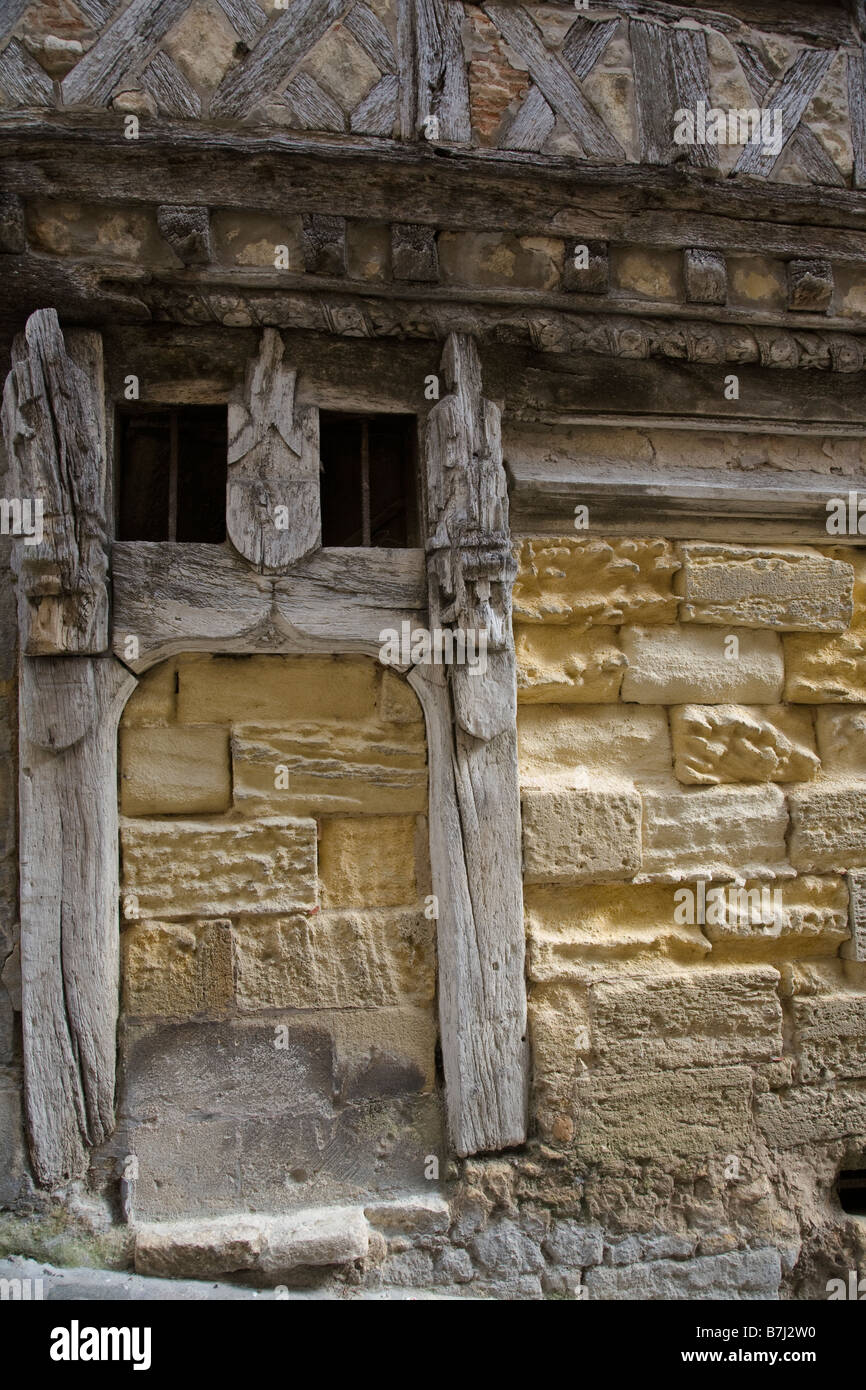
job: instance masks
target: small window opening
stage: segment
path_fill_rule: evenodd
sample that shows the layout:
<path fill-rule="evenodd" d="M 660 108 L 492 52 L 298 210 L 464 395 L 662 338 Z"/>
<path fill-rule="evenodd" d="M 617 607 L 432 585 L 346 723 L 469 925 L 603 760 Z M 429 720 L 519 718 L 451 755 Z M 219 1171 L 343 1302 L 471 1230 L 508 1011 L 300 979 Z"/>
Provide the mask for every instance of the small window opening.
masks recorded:
<path fill-rule="evenodd" d="M 122 540 L 222 543 L 225 539 L 225 518 L 227 458 L 227 407 L 182 406 L 178 407 L 121 411 L 118 424 L 119 480 L 118 539 Z"/>
<path fill-rule="evenodd" d="M 320 412 L 322 542 L 325 547 L 408 547 L 418 545 L 418 516 L 415 461 L 416 417 L 393 414 L 372 415 Z"/>
<path fill-rule="evenodd" d="M 837 1180 L 837 1192 L 841 1206 L 846 1213 L 857 1215 L 866 1215 L 866 1168 L 841 1170 Z"/>

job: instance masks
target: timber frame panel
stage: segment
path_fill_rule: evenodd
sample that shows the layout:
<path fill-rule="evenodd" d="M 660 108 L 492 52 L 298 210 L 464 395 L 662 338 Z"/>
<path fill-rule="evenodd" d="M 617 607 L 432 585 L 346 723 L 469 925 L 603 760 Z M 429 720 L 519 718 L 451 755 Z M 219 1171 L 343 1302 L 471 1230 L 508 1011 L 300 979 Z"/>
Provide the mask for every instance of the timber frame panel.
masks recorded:
<path fill-rule="evenodd" d="M 283 363 L 283 342 L 275 330 L 263 331 L 259 356 L 250 363 L 243 399 L 230 404 L 228 508 L 230 545 L 117 543 L 112 548 L 113 614 L 109 633 L 105 595 L 109 480 L 99 334 L 70 334 L 67 348 L 55 310 L 39 310 L 17 340 L 4 400 L 4 434 L 22 488 L 51 498 L 43 544 L 15 546 L 19 594 L 21 747 L 19 786 L 23 1029 L 27 1121 L 34 1173 L 49 1188 L 86 1173 L 90 1151 L 114 1129 L 118 969 L 117 724 L 138 675 L 175 652 L 378 654 L 385 629 L 440 624 L 485 630 L 490 654 L 487 674 L 472 679 L 464 669 L 414 668 L 408 677 L 422 704 L 428 730 L 433 888 L 440 905 L 438 925 L 441 1039 L 451 1147 L 459 1156 L 521 1144 L 526 1139 L 528 1075 L 515 710 L 516 698 L 509 589 L 514 578 L 497 407 L 482 397 L 478 349 L 465 334 L 448 338 L 442 364 L 450 392 L 431 412 L 426 439 L 427 564 L 422 551 L 322 550 L 318 507 L 318 422 L 315 407 L 295 405 L 295 372 Z M 276 508 L 288 512 L 288 528 L 274 530 Z M 38 626 L 38 656 L 27 645 Z"/>

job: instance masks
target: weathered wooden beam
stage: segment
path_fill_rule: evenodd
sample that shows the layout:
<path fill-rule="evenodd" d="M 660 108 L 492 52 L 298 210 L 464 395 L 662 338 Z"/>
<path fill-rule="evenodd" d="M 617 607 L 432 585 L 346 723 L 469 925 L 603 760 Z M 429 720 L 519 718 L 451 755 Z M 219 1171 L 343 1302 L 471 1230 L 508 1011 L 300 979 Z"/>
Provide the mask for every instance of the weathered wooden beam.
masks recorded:
<path fill-rule="evenodd" d="M 113 546 L 113 651 L 138 673 L 158 660 L 183 650 L 239 652 L 332 650 L 379 652 L 382 630 L 422 622 L 427 603 L 423 550 L 321 549 L 294 566 L 290 574 L 272 579 L 253 570 L 226 546 L 136 542 L 124 542 Z"/>
<path fill-rule="evenodd" d="M 828 502 L 838 497 L 847 501 L 849 490 L 864 495 L 864 479 L 798 473 L 788 478 L 768 468 L 721 478 L 702 469 L 642 469 L 611 465 L 603 470 L 562 461 L 541 463 L 520 458 L 518 449 L 510 459 L 512 531 L 519 535 L 574 535 L 575 506 L 587 507 L 588 514 L 579 534 L 660 535 L 676 538 L 727 540 L 829 544 L 833 538 L 827 532 Z M 866 537 L 846 537 L 846 544 L 866 544 Z"/>
<path fill-rule="evenodd" d="M 772 173 L 791 141 L 808 106 L 824 79 L 835 55 L 831 50 L 806 49 L 801 52 L 789 68 L 764 94 L 763 108 L 780 117 L 782 139 L 778 150 L 768 149 L 759 140 L 746 145 L 734 169 L 734 174 L 745 174 L 766 178 Z"/>
<path fill-rule="evenodd" d="M 431 858 L 439 907 L 438 936 L 440 1023 L 451 1144 L 460 1155 L 518 1145 L 526 1138 L 528 1074 L 520 838 L 520 811 L 516 740 L 516 677 L 511 625 L 511 590 L 515 569 L 508 527 L 508 504 L 501 450 L 499 409 L 482 396 L 480 363 L 473 339 L 453 333 L 446 342 L 441 368 L 450 392 L 429 411 L 426 438 L 426 495 L 430 629 L 451 628 L 486 653 L 486 669 L 473 671 L 466 662 L 443 668 L 416 667 L 410 678 L 426 710 L 431 772 Z"/>
<path fill-rule="evenodd" d="M 24 657 L 21 663 L 19 693 L 19 843 L 22 1003 L 26 1115 L 33 1169 L 38 1181 L 49 1187 L 83 1175 L 88 1165 L 87 1147 L 104 1142 L 114 1127 L 115 1039 L 118 1005 L 119 950 L 116 779 L 116 727 L 122 707 L 137 682 L 114 658 Z"/>
<path fill-rule="evenodd" d="M 268 92 L 273 90 L 290 75 L 295 66 L 348 7 L 347 0 L 293 0 L 292 4 L 264 31 L 244 61 L 230 68 L 213 97 L 210 109 L 213 116 L 230 117 L 244 117 Z"/>
<path fill-rule="evenodd" d="M 425 132 L 430 140 L 457 143 L 471 140 L 469 90 L 461 32 L 464 15 L 463 7 L 458 0 L 416 0 L 414 11 L 415 62 L 414 66 L 416 101 L 414 139 Z M 431 117 L 436 124 L 427 124 Z"/>
<path fill-rule="evenodd" d="M 241 555 L 262 572 L 278 573 L 321 545 L 321 519 L 319 480 L 318 409 L 299 406 L 295 402 L 296 373 L 283 362 L 284 345 L 278 331 L 264 329 L 258 356 L 249 363 L 242 399 L 229 402 L 227 503 L 226 520 L 228 536 Z"/>
<path fill-rule="evenodd" d="M 718 164 L 715 147 L 697 143 L 681 147 L 674 144 L 675 112 L 681 108 L 695 111 L 698 101 L 708 99 L 709 75 L 706 37 L 702 32 L 675 29 L 635 19 L 628 25 L 634 65 L 635 97 L 640 135 L 642 160 L 650 164 L 665 164 L 675 158 L 698 167 L 711 168 Z"/>
<path fill-rule="evenodd" d="M 23 512 L 30 507 L 33 533 L 18 542 L 15 561 L 19 580 L 19 624 L 23 648 L 30 656 L 57 653 L 96 654 L 108 649 L 108 620 L 106 509 L 107 476 L 101 340 L 97 334 L 78 334 L 68 351 L 55 310 L 39 310 L 28 319 L 24 332 L 12 344 L 12 368 L 4 387 L 2 419 L 14 488 Z"/>

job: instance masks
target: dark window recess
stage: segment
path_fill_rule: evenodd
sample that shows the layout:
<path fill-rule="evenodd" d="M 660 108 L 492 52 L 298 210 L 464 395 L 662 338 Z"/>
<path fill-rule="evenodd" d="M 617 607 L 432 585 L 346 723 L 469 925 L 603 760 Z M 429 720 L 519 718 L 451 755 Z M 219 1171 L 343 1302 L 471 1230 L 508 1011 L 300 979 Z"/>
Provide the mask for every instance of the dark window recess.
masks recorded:
<path fill-rule="evenodd" d="M 842 1209 L 850 1214 L 861 1215 L 866 1215 L 866 1168 L 841 1170 L 837 1180 L 837 1192 Z"/>
<path fill-rule="evenodd" d="M 225 540 L 226 475 L 227 471 L 227 407 L 184 406 L 175 408 L 121 411 L 118 422 L 119 466 L 118 540 L 130 540 L 220 543 Z"/>
<path fill-rule="evenodd" d="M 325 547 L 357 547 L 364 546 L 404 548 L 418 544 L 418 515 L 416 485 L 416 416 L 404 415 L 359 415 L 344 413 L 320 412 L 322 542 Z"/>

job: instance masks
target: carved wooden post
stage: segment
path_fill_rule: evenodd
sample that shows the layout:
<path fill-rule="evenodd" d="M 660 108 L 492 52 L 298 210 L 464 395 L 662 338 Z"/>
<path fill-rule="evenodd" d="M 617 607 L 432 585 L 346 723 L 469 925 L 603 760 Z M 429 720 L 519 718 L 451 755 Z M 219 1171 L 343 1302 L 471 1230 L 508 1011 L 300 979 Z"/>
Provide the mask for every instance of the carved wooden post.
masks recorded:
<path fill-rule="evenodd" d="M 19 679 L 19 841 L 23 1031 L 27 1122 L 34 1173 L 47 1186 L 84 1173 L 88 1146 L 101 1142 L 113 1129 L 118 972 L 116 780 L 116 721 L 136 679 L 113 657 L 97 655 L 108 648 L 107 554 L 105 513 L 106 471 L 101 339 L 95 333 L 76 333 L 66 343 L 53 309 L 34 313 L 15 343 L 3 400 L 3 428 L 18 499 L 42 504 L 44 535 L 32 546 L 26 536 L 16 546 L 21 657 Z"/>
<path fill-rule="evenodd" d="M 441 1033 L 450 1135 L 460 1155 L 518 1145 L 525 1140 L 528 1072 L 521 867 L 520 810 L 516 738 L 516 677 L 511 625 L 511 590 L 516 568 L 509 537 L 506 481 L 502 465 L 499 409 L 482 397 L 480 363 L 473 338 L 453 333 L 446 343 L 441 366 L 450 392 L 429 413 L 426 438 L 427 540 L 430 624 L 487 639 L 487 664 L 483 675 L 466 664 L 415 669 L 412 680 L 427 709 L 431 773 L 431 857 L 439 906 L 438 935 Z"/>
<path fill-rule="evenodd" d="M 229 404 L 227 524 L 228 535 L 239 552 L 262 572 L 281 572 L 321 544 L 318 429 L 318 413 L 312 406 L 302 410 L 295 405 L 296 372 L 282 363 L 284 344 L 278 331 L 270 328 L 263 331 L 259 355 L 248 364 L 243 400 Z"/>

